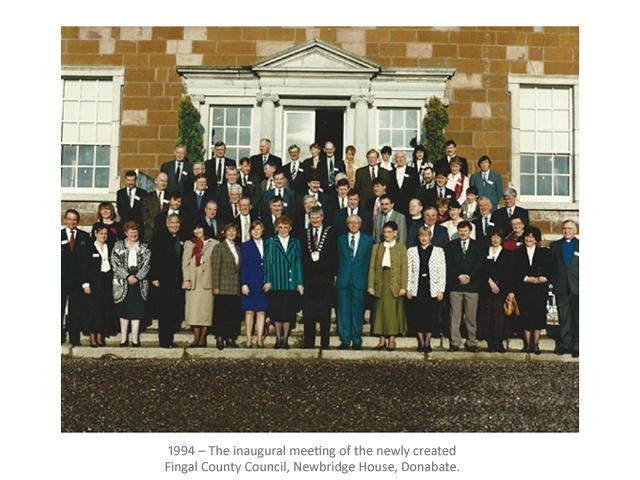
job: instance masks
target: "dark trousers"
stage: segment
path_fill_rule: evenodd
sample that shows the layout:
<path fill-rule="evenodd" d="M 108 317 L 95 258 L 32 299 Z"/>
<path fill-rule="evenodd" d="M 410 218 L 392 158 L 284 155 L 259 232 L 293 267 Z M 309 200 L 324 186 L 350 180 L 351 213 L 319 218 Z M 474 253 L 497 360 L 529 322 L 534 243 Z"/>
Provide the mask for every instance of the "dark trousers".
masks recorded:
<path fill-rule="evenodd" d="M 160 347 L 169 347 L 174 341 L 174 334 L 179 331 L 184 315 L 184 291 L 176 285 L 168 288 L 163 288 L 161 283 L 161 287 L 157 289 L 158 311 L 158 331 Z"/>
<path fill-rule="evenodd" d="M 316 327 L 316 323 L 320 323 L 321 348 L 325 349 L 329 347 L 330 328 L 331 320 L 331 305 L 333 297 L 332 290 L 325 287 L 321 288 L 305 287 L 305 294 L 303 298 L 304 339 L 304 348 L 315 348 Z"/>
<path fill-rule="evenodd" d="M 570 351 L 579 352 L 579 296 L 570 294 L 556 294 L 556 301 L 558 312 L 560 328 L 560 337 L 559 342 L 562 349 L 566 351 Z"/>
<path fill-rule="evenodd" d="M 65 341 L 65 332 L 69 332 L 69 339 L 72 345 L 80 345 L 80 330 L 84 301 L 84 293 L 81 286 L 67 286 L 63 285 L 61 291 L 61 340 Z M 68 302 L 68 312 L 66 326 L 64 321 L 65 317 L 65 308 Z"/>

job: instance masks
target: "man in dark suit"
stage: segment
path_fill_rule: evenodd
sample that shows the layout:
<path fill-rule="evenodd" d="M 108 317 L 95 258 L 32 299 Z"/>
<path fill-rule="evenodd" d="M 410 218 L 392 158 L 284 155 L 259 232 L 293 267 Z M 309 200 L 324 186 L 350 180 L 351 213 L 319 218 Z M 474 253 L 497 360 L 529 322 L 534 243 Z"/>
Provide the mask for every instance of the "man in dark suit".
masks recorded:
<path fill-rule="evenodd" d="M 193 225 L 195 220 L 203 216 L 206 203 L 214 198 L 207 189 L 207 177 L 203 174 L 199 174 L 196 178 L 194 191 L 184 193 L 182 201 L 183 209 L 183 222 Z"/>
<path fill-rule="evenodd" d="M 205 174 L 206 169 L 203 161 L 197 161 L 199 162 L 194 162 L 192 166 L 192 170 L 187 177 L 184 183 L 183 193 L 186 194 L 193 192 L 195 189 L 195 183 L 197 175 Z"/>
<path fill-rule="evenodd" d="M 251 163 L 249 158 L 245 157 L 240 160 L 240 164 L 238 170 L 239 175 L 238 182 L 242 187 L 243 191 L 242 195 L 251 198 L 252 211 L 255 216 L 260 215 L 258 210 L 260 203 L 259 195 L 261 178 L 251 172 Z"/>
<path fill-rule="evenodd" d="M 83 279 L 83 263 L 86 256 L 91 242 L 89 234 L 79 229 L 78 224 L 81 218 L 77 210 L 69 209 L 65 212 L 64 219 L 65 227 L 61 231 L 61 343 L 65 343 L 67 331 L 69 335 L 69 340 L 73 346 L 80 346 L 80 331 L 82 317 L 85 313 L 85 295 L 82 287 Z M 66 304 L 68 303 L 68 313 L 66 325 L 64 321 Z"/>
<path fill-rule="evenodd" d="M 160 213 L 166 211 L 169 203 L 166 193 L 168 181 L 168 177 L 166 173 L 160 172 L 154 180 L 155 186 L 154 190 L 147 193 L 142 199 L 142 203 L 141 208 L 142 212 L 144 237 L 143 238 L 145 243 L 150 243 L 153 236 L 156 216 Z"/>
<path fill-rule="evenodd" d="M 327 205 L 329 200 L 327 195 L 320 189 L 321 182 L 318 176 L 317 172 L 312 172 L 308 178 L 308 183 L 307 181 L 308 188 L 303 195 L 295 197 L 294 217 L 300 215 L 304 210 L 303 204 L 304 200 L 304 195 L 311 195 L 317 200 L 319 206 L 323 208 Z"/>
<path fill-rule="evenodd" d="M 494 211 L 492 215 L 492 222 L 506 234 L 510 233 L 512 231 L 511 224 L 511 219 L 515 217 L 521 218 L 525 226 L 528 226 L 529 222 L 529 217 L 528 210 L 525 209 L 516 205 L 517 191 L 513 188 L 510 187 L 505 189 L 503 196 L 505 206 L 504 207 Z"/>
<path fill-rule="evenodd" d="M 305 190 L 307 189 L 307 171 L 303 166 L 300 160 L 300 149 L 296 144 L 289 147 L 288 153 L 290 157 L 290 162 L 286 164 L 283 168 L 286 177 L 288 181 L 289 187 L 293 190 L 296 195 L 303 195 Z"/>
<path fill-rule="evenodd" d="M 223 228 L 217 218 L 218 208 L 217 202 L 213 200 L 209 200 L 206 204 L 204 210 L 204 214 L 201 218 L 204 224 L 205 230 L 204 229 L 205 236 L 216 239 L 220 239 Z"/>
<path fill-rule="evenodd" d="M 180 228 L 178 233 L 181 240 L 186 240 L 193 237 L 192 226 L 192 217 L 182 205 L 183 199 L 182 194 L 176 191 L 169 194 L 169 201 L 167 210 L 158 214 L 155 219 L 153 231 L 156 232 L 165 230 L 167 218 L 172 215 L 178 215 L 180 218 Z"/>
<path fill-rule="evenodd" d="M 488 245 L 488 240 L 492 233 L 497 228 L 492 218 L 492 212 L 491 214 L 492 206 L 491 201 L 485 197 L 479 197 L 477 201 L 477 208 L 478 212 L 472 223 L 476 232 L 475 238 L 478 243 L 483 246 Z M 503 229 L 503 234 L 505 234 Z"/>
<path fill-rule="evenodd" d="M 182 273 L 182 258 L 183 246 L 179 235 L 180 225 L 180 217 L 176 214 L 172 214 L 167 217 L 165 226 L 157 230 L 151 245 L 151 262 L 149 276 L 152 286 L 157 289 L 158 294 L 153 297 L 157 299 L 158 325 L 159 343 L 161 348 L 173 348 L 177 346 L 174 342 L 174 334 L 179 330 L 184 317 L 184 291 L 182 287 L 183 280 Z"/>
<path fill-rule="evenodd" d="M 437 171 L 435 181 L 435 186 L 429 189 L 425 189 L 421 200 L 424 207 L 435 206 L 438 199 L 447 199 L 451 201 L 455 199 L 455 192 L 448 188 L 446 188 L 447 176 L 444 171 Z"/>
<path fill-rule="evenodd" d="M 235 160 L 226 157 L 226 146 L 224 142 L 219 141 L 214 144 L 214 157 L 206 161 L 205 162 L 205 173 L 207 177 L 207 181 L 208 187 L 212 194 L 217 197 L 217 187 L 225 181 L 225 167 L 236 166 Z"/>
<path fill-rule="evenodd" d="M 337 211 L 347 207 L 348 202 L 349 182 L 347 178 L 340 178 L 337 182 L 334 189 L 329 192 L 327 206 L 323 209 L 326 219 L 332 219 Z"/>
<path fill-rule="evenodd" d="M 251 239 L 250 231 L 252 222 L 258 218 L 252 213 L 251 199 L 243 196 L 238 202 L 240 214 L 232 220 L 238 229 L 238 233 L 236 237 L 236 243 L 240 244 Z"/>
<path fill-rule="evenodd" d="M 360 207 L 359 196 L 358 192 L 351 188 L 347 195 L 347 207 L 337 210 L 334 215 L 333 225 L 337 236 L 347 233 L 348 229 L 347 224 L 347 218 L 351 215 L 358 215 L 361 219 L 359 228 L 366 234 L 371 235 L 373 230 L 373 224 L 372 215 L 363 208 Z"/>
<path fill-rule="evenodd" d="M 422 214 L 425 228 L 426 227 L 430 229 L 432 236 L 432 245 L 444 248 L 449 241 L 447 229 L 437 224 L 438 210 L 434 207 L 428 207 L 423 210 Z M 418 244 L 417 230 L 416 228 L 415 233 L 416 236 L 412 238 L 412 243 L 414 246 Z"/>
<path fill-rule="evenodd" d="M 320 323 L 321 341 L 321 349 L 329 349 L 331 317 L 331 306 L 333 302 L 334 294 L 333 288 L 337 267 L 336 237 L 331 226 L 323 226 L 324 216 L 322 208 L 314 206 L 309 213 L 310 224 L 306 232 L 305 238 L 301 239 L 301 259 L 305 291 L 303 298 L 304 348 L 314 348 L 315 344 L 316 323 Z"/>
<path fill-rule="evenodd" d="M 460 350 L 462 343 L 460 328 L 464 311 L 465 322 L 467 329 L 467 337 L 465 345 L 465 349 L 471 352 L 478 352 L 476 333 L 477 325 L 476 320 L 480 275 L 483 264 L 483 249 L 470 236 L 472 226 L 469 221 L 463 220 L 458 224 L 457 229 L 459 238 L 449 242 L 445 248 L 447 277 L 447 287 L 450 292 L 450 314 L 451 340 L 450 351 L 456 351 Z"/>
<path fill-rule="evenodd" d="M 275 164 L 278 169 L 282 167 L 282 159 L 279 157 L 271 154 L 271 141 L 266 138 L 262 138 L 259 143 L 259 149 L 260 153 L 250 157 L 251 165 L 251 173 L 261 179 L 261 180 L 265 178 L 264 170 L 264 166 L 270 161 Z"/>
<path fill-rule="evenodd" d="M 391 193 L 395 200 L 395 209 L 407 217 L 409 202 L 414 197 L 419 185 L 419 180 L 417 172 L 414 168 L 408 166 L 406 157 L 404 151 L 397 151 L 394 156 L 395 158 L 395 166 L 391 173 L 392 182 Z"/>
<path fill-rule="evenodd" d="M 168 180 L 167 191 L 170 193 L 176 191 L 183 192 L 186 180 L 192 170 L 192 163 L 185 159 L 186 151 L 186 147 L 181 144 L 176 146 L 175 151 L 175 160 L 166 162 L 161 165 L 160 171 L 167 174 Z"/>
<path fill-rule="evenodd" d="M 223 221 L 223 226 L 234 221 L 234 220 L 240 213 L 240 208 L 239 203 L 242 196 L 242 187 L 238 184 L 232 184 L 229 188 L 228 200 L 224 203 L 220 202 L 220 211 L 219 218 Z"/>
<path fill-rule="evenodd" d="M 137 176 L 135 171 L 130 170 L 125 173 L 125 187 L 117 191 L 116 201 L 117 211 L 122 225 L 131 220 L 137 222 L 140 228 L 143 228 L 142 207 L 142 198 L 147 194 L 146 190 L 136 187 Z"/>
<path fill-rule="evenodd" d="M 230 202 L 230 197 L 229 195 L 231 186 L 239 184 L 238 182 L 239 176 L 239 170 L 234 166 L 230 166 L 226 168 L 225 176 L 225 180 L 222 184 L 218 185 L 215 198 L 220 206 L 221 211 L 226 210 Z M 244 191 L 244 188 L 241 190 Z"/>
<path fill-rule="evenodd" d="M 313 208 L 320 207 L 317 198 L 308 194 L 303 196 L 302 201 L 302 206 L 300 210 L 296 210 L 295 216 L 293 220 L 293 227 L 291 233 L 292 236 L 296 238 L 301 242 L 306 238 L 306 232 L 310 224 L 309 214 Z M 323 221 L 327 220 L 325 217 Z"/>
<path fill-rule="evenodd" d="M 467 159 L 463 157 L 458 156 L 456 152 L 457 146 L 454 140 L 450 139 L 445 142 L 445 148 L 446 156 L 442 158 L 436 162 L 435 167 L 436 171 L 444 171 L 446 176 L 451 173 L 450 164 L 451 159 L 456 157 L 460 160 L 461 164 L 461 173 L 465 176 L 469 177 L 469 169 Z"/>
<path fill-rule="evenodd" d="M 338 268 L 335 285 L 336 289 L 336 321 L 341 343 L 339 349 L 347 349 L 351 343 L 353 350 L 360 350 L 362 345 L 362 327 L 364 320 L 365 303 L 369 265 L 373 242 L 371 236 L 361 231 L 360 217 L 354 214 L 347 217 L 347 224 L 348 232 L 338 237 Z"/>
<path fill-rule="evenodd" d="M 293 219 L 296 199 L 295 193 L 285 186 L 286 180 L 284 171 L 281 169 L 274 173 L 274 188 L 265 192 L 264 192 L 261 204 L 261 216 L 266 216 L 269 212 L 268 206 L 271 198 L 278 196 L 283 199 L 283 205 L 284 209 L 283 213 Z"/>
<path fill-rule="evenodd" d="M 276 235 L 275 225 L 275 221 L 282 215 L 283 207 L 283 203 L 281 197 L 272 197 L 269 202 L 270 208 L 270 213 L 265 217 L 260 218 L 264 224 L 265 228 L 263 236 L 265 239 Z"/>
<path fill-rule="evenodd" d="M 560 355 L 571 352 L 574 358 L 579 356 L 579 239 L 575 237 L 577 230 L 577 224 L 571 220 L 565 220 L 562 225 L 562 234 L 563 238 L 551 243 L 551 248 L 553 263 L 553 275 L 551 280 L 556 298 L 560 327 L 560 336 L 557 341 L 555 353 Z"/>
<path fill-rule="evenodd" d="M 335 186 L 335 177 L 339 172 L 346 173 L 346 167 L 343 160 L 337 156 L 334 144 L 330 141 L 326 141 L 324 147 L 323 152 L 324 154 L 321 160 L 318 171 L 320 175 L 321 185 L 324 191 L 327 192 L 333 190 Z"/>
<path fill-rule="evenodd" d="M 381 168 L 378 164 L 379 154 L 377 150 L 372 149 L 368 151 L 366 156 L 368 165 L 357 169 L 354 188 L 360 195 L 361 202 L 365 202 L 374 195 L 373 188 L 373 183 L 375 179 L 379 178 L 383 180 L 386 186 L 391 182 L 391 175 L 389 171 Z"/>
<path fill-rule="evenodd" d="M 414 198 L 409 201 L 409 210 L 407 216 L 407 238 L 406 247 L 409 248 L 418 244 L 418 229 L 425 224 L 422 215 L 422 206 L 421 202 L 418 198 Z"/>

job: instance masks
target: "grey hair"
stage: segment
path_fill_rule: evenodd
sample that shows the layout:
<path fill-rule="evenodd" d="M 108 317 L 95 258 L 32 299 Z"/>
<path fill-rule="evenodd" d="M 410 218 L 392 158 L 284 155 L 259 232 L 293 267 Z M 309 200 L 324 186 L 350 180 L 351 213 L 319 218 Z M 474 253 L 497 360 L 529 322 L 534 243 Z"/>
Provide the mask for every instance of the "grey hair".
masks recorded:
<path fill-rule="evenodd" d="M 241 186 L 237 184 L 232 184 L 229 188 L 229 193 L 231 193 L 237 191 L 242 192 L 242 186 Z"/>
<path fill-rule="evenodd" d="M 309 216 L 314 215 L 322 215 L 324 218 L 324 213 L 322 207 L 316 206 L 310 208 L 309 213 L 308 211 Z"/>
<path fill-rule="evenodd" d="M 484 196 L 480 196 L 477 200 L 478 204 L 480 201 L 484 201 L 488 202 L 490 207 L 494 206 L 493 205 L 492 202 L 488 197 Z"/>
<path fill-rule="evenodd" d="M 166 221 L 166 225 L 170 225 L 168 224 L 175 219 L 179 220 L 178 221 L 178 222 L 182 223 L 182 219 L 181 219 L 180 215 L 174 213 L 169 215 L 168 214 Z"/>
<path fill-rule="evenodd" d="M 317 200 L 315 196 L 307 194 L 303 198 L 303 203 L 308 199 L 310 198 L 314 200 L 317 204 Z"/>
<path fill-rule="evenodd" d="M 217 207 L 218 205 L 216 201 L 214 200 L 209 200 L 205 205 L 205 207 L 211 204 Z"/>
<path fill-rule="evenodd" d="M 355 219 L 356 220 L 361 224 L 362 224 L 362 219 L 359 215 L 355 214 L 350 214 L 346 219 L 346 223 L 348 223 L 351 219 Z"/>
<path fill-rule="evenodd" d="M 265 142 L 269 145 L 271 145 L 271 141 L 270 139 L 265 137 L 266 138 L 262 138 L 261 137 L 260 142 Z"/>
<path fill-rule="evenodd" d="M 517 192 L 514 188 L 510 187 L 509 187 L 505 189 L 503 193 L 503 196 L 508 195 L 508 196 L 517 197 Z"/>

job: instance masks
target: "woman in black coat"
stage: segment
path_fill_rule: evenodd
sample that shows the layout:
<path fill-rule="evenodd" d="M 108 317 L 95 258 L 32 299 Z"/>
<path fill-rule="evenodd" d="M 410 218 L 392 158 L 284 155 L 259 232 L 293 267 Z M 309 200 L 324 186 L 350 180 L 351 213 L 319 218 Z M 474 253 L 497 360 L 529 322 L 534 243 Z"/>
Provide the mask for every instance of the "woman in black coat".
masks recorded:
<path fill-rule="evenodd" d="M 512 267 L 512 252 L 503 247 L 503 233 L 499 230 L 494 230 L 489 237 L 489 245 L 484 256 L 480 286 L 478 312 L 478 337 L 488 340 L 488 352 L 505 352 L 503 340 L 511 335 L 510 319 L 505 317 L 503 310 L 503 306 L 506 298 L 514 296 L 512 285 L 513 272 Z"/>
<path fill-rule="evenodd" d="M 96 240 L 87 248 L 83 271 L 83 289 L 87 297 L 87 309 L 84 318 L 83 333 L 90 335 L 90 347 L 96 347 L 105 346 L 104 337 L 116 333 L 112 288 L 113 272 L 109 257 L 111 249 L 108 245 L 109 228 L 105 225 L 99 224 L 92 230 L 92 236 Z"/>
<path fill-rule="evenodd" d="M 541 232 L 537 227 L 529 226 L 524 229 L 524 247 L 519 249 L 514 252 L 515 277 L 514 282 L 515 293 L 521 316 L 521 322 L 524 333 L 524 352 L 541 353 L 538 344 L 541 329 L 546 328 L 548 286 L 551 275 L 552 263 L 551 251 L 547 248 L 538 246 L 541 240 Z"/>
<path fill-rule="evenodd" d="M 123 240 L 125 236 L 121 223 L 115 220 L 116 216 L 115 210 L 111 202 L 101 202 L 98 207 L 97 220 L 92 227 L 92 239 L 95 240 L 95 232 L 97 227 L 101 225 L 108 227 L 108 235 L 107 244 L 109 248 L 109 251 L 112 251 L 114 245 L 117 240 Z"/>

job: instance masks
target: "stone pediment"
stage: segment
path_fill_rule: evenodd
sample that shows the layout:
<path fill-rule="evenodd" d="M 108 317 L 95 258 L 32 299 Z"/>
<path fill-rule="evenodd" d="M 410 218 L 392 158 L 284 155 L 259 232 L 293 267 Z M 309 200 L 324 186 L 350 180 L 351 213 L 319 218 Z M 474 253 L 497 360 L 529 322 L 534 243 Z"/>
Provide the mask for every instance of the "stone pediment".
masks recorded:
<path fill-rule="evenodd" d="M 308 42 L 295 46 L 264 59 L 252 65 L 252 70 L 256 72 L 280 72 L 287 73 L 298 72 L 302 73 L 309 72 L 364 73 L 371 74 L 380 71 L 380 66 L 364 58 L 336 47 L 318 39 L 314 39 Z"/>

